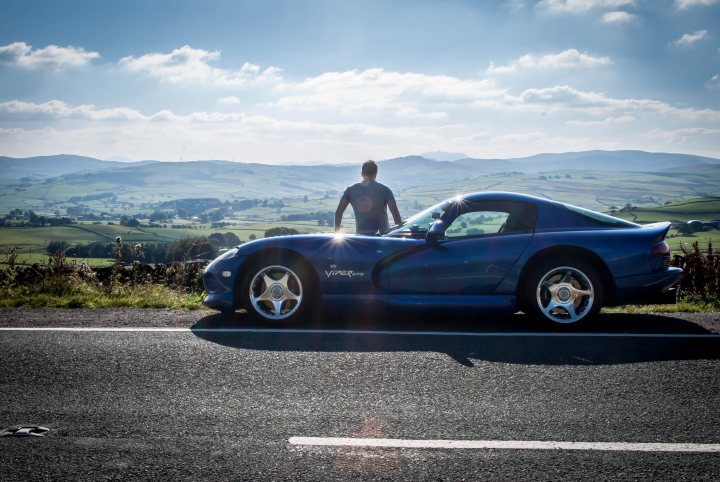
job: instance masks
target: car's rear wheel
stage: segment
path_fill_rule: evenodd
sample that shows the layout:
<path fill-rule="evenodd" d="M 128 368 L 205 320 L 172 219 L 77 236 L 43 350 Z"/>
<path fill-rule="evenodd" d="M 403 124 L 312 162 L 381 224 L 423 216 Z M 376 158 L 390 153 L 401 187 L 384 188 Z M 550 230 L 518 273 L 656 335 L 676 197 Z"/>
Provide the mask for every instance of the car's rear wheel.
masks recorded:
<path fill-rule="evenodd" d="M 533 268 L 525 285 L 524 303 L 531 313 L 551 324 L 568 328 L 586 323 L 597 315 L 602 305 L 603 299 L 603 288 L 602 283 L 595 269 L 587 263 L 579 259 L 571 258 L 545 260 Z"/>
<path fill-rule="evenodd" d="M 304 264 L 293 260 L 279 258 L 255 263 L 244 279 L 241 288 L 242 303 L 249 315 L 254 318 L 262 321 L 277 322 L 292 322 L 302 317 L 314 298 L 312 277 Z"/>

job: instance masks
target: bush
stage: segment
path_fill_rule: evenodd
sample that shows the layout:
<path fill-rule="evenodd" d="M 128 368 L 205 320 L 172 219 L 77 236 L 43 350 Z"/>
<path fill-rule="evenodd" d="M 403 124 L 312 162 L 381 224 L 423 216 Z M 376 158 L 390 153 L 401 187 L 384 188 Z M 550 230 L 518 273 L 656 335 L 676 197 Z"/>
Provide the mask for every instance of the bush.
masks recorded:
<path fill-rule="evenodd" d="M 720 259 L 713 249 L 710 241 L 706 250 L 701 250 L 697 241 L 692 244 L 690 249 L 682 246 L 683 255 L 677 255 L 674 259 L 674 265 L 680 267 L 685 271 L 678 285 L 678 293 L 680 297 L 707 302 L 716 303 L 720 301 Z"/>
<path fill-rule="evenodd" d="M 134 307 L 177 308 L 194 309 L 200 306 L 203 290 L 202 274 L 207 262 L 177 262 L 166 265 L 162 264 L 151 265 L 135 262 L 126 266 L 122 261 L 123 252 L 129 247 L 119 237 L 116 245 L 118 257 L 113 266 L 91 269 L 83 264 L 79 266 L 75 261 L 68 263 L 63 251 L 55 251 L 44 265 L 36 264 L 22 268 L 16 265 L 18 247 L 8 252 L 6 264 L 0 271 L 0 307 L 15 307 L 19 306 L 80 308 L 133 306 Z"/>
<path fill-rule="evenodd" d="M 264 236 L 266 238 L 278 236 L 296 235 L 300 232 L 293 228 L 284 227 L 276 227 L 269 229 L 265 231 Z"/>

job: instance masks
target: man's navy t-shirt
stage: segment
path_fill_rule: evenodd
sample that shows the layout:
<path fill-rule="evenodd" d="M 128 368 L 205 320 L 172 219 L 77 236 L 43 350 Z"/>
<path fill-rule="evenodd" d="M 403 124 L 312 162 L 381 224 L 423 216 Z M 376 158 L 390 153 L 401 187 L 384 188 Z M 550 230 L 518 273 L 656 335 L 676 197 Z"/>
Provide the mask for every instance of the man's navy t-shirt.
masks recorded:
<path fill-rule="evenodd" d="M 351 205 L 354 211 L 356 227 L 356 233 L 361 234 L 374 235 L 379 231 L 382 233 L 389 229 L 389 225 L 387 213 L 387 206 L 389 201 L 394 201 L 394 196 L 389 187 L 375 181 L 370 181 L 365 185 L 362 183 L 357 183 L 347 188 L 343 195 L 343 199 L 346 199 Z"/>

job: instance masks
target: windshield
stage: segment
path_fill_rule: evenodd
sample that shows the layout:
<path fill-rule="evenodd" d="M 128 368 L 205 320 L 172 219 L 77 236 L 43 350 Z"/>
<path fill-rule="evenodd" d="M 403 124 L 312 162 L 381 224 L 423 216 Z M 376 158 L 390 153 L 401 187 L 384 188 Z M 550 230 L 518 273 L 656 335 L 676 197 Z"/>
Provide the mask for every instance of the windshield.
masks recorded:
<path fill-rule="evenodd" d="M 409 218 L 402 224 L 398 226 L 393 226 L 390 231 L 385 234 L 388 236 L 405 236 L 420 233 L 427 233 L 430 225 L 437 219 L 441 217 L 451 204 L 451 200 L 446 200 L 432 206 Z"/>

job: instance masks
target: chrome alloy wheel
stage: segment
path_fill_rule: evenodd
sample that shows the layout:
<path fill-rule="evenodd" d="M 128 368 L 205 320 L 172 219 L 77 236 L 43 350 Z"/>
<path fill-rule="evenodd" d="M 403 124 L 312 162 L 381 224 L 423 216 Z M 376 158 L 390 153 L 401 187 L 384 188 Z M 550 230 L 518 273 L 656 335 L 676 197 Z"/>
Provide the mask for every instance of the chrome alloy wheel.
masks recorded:
<path fill-rule="evenodd" d="M 249 285 L 249 299 L 253 310 L 259 315 L 270 320 L 282 320 L 291 316 L 300 308 L 303 294 L 302 284 L 299 277 L 287 267 L 279 265 L 272 265 L 259 270 L 252 279 Z"/>
<path fill-rule="evenodd" d="M 575 323 L 583 319 L 592 310 L 595 299 L 595 291 L 589 276 L 577 268 L 566 266 L 554 268 L 541 277 L 536 290 L 536 301 L 540 310 L 548 320 L 563 324 Z"/>

